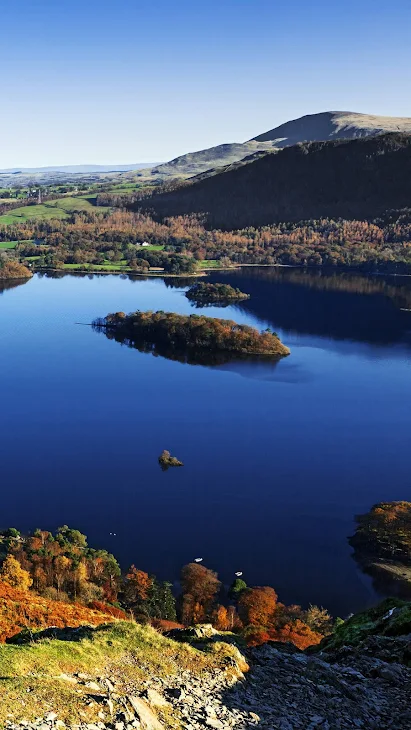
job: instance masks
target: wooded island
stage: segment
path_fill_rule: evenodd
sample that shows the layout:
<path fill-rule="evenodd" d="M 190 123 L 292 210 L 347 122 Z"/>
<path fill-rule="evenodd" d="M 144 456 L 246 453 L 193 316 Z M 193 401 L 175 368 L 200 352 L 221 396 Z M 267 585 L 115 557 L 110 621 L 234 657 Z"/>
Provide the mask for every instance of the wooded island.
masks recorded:
<path fill-rule="evenodd" d="M 182 315 L 160 311 L 156 312 L 143 312 L 137 311 L 127 315 L 122 312 L 109 314 L 104 318 L 95 319 L 92 326 L 98 330 L 104 330 L 107 335 L 129 344 L 140 343 L 151 345 L 153 350 L 157 347 L 167 347 L 176 351 L 193 350 L 201 350 L 210 352 L 226 352 L 239 354 L 283 357 L 290 354 L 290 350 L 281 342 L 277 335 L 269 330 L 261 332 L 247 325 L 240 325 L 233 321 L 196 315 Z"/>
<path fill-rule="evenodd" d="M 249 295 L 243 292 L 239 288 L 235 288 L 227 284 L 217 283 L 216 284 L 203 282 L 198 282 L 188 289 L 185 296 L 189 299 L 199 303 L 204 303 L 225 302 L 231 300 L 244 300 L 249 298 Z"/>

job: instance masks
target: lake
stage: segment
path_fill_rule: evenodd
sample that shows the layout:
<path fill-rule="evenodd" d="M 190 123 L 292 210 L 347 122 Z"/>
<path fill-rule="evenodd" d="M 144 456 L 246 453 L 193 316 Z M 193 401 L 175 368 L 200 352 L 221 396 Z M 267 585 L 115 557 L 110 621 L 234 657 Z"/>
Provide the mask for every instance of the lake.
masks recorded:
<path fill-rule="evenodd" d="M 249 585 L 273 585 L 284 603 L 322 604 L 336 616 L 361 609 L 378 600 L 370 580 L 358 570 L 346 539 L 354 530 L 354 515 L 367 511 L 377 500 L 411 500 L 411 279 L 406 277 L 373 277 L 279 268 L 248 268 L 211 274 L 208 280 L 229 283 L 252 295 L 249 300 L 223 308 L 195 309 L 184 295 L 188 280 L 151 278 L 146 280 L 114 276 L 37 275 L 25 284 L 3 288 L 0 298 L 0 365 L 2 498 L 0 527 L 14 526 L 24 531 L 67 524 L 87 533 L 90 545 L 111 550 L 126 569 L 131 562 L 163 579 L 177 580 L 181 566 L 199 555 L 228 584 L 240 569 Z M 124 347 L 87 327 L 94 318 L 118 310 L 128 311 L 158 309 L 183 313 L 201 312 L 276 331 L 292 353 L 278 363 L 235 362 L 213 367 L 185 364 Z M 183 461 L 185 467 L 161 472 L 157 458 L 164 448 Z"/>

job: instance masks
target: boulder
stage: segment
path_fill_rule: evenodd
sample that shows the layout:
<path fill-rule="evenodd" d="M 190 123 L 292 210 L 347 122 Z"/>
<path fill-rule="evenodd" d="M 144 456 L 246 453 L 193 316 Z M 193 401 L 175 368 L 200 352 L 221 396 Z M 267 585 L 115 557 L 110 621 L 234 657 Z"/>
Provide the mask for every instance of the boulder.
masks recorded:
<path fill-rule="evenodd" d="M 161 724 L 152 710 L 146 702 L 140 698 L 133 696 L 128 696 L 128 700 L 141 724 L 142 730 L 164 730 L 164 726 Z"/>

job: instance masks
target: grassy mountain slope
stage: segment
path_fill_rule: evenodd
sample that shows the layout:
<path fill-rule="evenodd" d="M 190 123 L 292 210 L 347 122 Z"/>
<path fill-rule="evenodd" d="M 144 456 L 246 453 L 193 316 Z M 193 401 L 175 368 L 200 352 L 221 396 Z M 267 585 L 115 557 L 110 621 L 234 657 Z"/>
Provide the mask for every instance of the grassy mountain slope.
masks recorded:
<path fill-rule="evenodd" d="M 144 177 L 154 177 L 167 179 L 177 177 L 185 178 L 201 174 L 216 168 L 228 166 L 258 152 L 265 152 L 307 141 L 324 141 L 343 138 L 354 138 L 374 135 L 386 132 L 399 132 L 411 133 L 411 118 L 387 117 L 362 114 L 351 112 L 330 111 L 306 116 L 287 122 L 244 143 L 224 144 L 177 157 L 169 162 L 154 167 L 149 171 L 143 171 L 139 174 Z"/>
<path fill-rule="evenodd" d="M 336 139 L 365 137 L 388 132 L 399 132 L 411 133 L 411 118 L 393 117 L 370 115 L 351 112 L 329 111 L 321 113 L 303 116 L 295 120 L 290 121 L 254 138 L 254 141 L 263 142 L 271 141 L 278 147 L 290 146 L 305 141 L 324 141 Z"/>
<path fill-rule="evenodd" d="M 12 209 L 8 212 L 0 216 L 0 224 L 7 225 L 33 219 L 44 219 L 44 220 L 57 218 L 62 219 L 69 218 L 72 213 L 77 212 L 96 210 L 92 202 L 93 198 L 79 197 L 65 197 L 54 200 L 50 200 L 38 205 L 27 205 Z M 103 212 L 109 209 L 101 206 L 97 210 L 97 212 Z"/>
<path fill-rule="evenodd" d="M 388 209 L 408 207 L 411 200 L 411 136 L 399 133 L 350 140 L 305 143 L 285 148 L 276 154 L 269 154 L 246 165 L 237 167 L 199 181 L 183 185 L 170 192 L 153 197 L 149 204 L 160 215 L 175 215 L 191 213 L 207 213 L 209 226 L 230 229 L 265 225 L 280 221 L 342 217 L 346 219 L 376 217 Z"/>
<path fill-rule="evenodd" d="M 179 644 L 162 636 L 150 627 L 122 621 L 91 628 L 85 628 L 76 634 L 69 631 L 56 633 L 56 639 L 33 637 L 33 641 L 20 645 L 0 645 L 0 727 L 11 715 L 16 721 L 25 718 L 30 721 L 51 711 L 57 712 L 59 719 L 67 723 L 80 722 L 96 722 L 99 718 L 97 713 L 104 710 L 108 721 L 111 713 L 102 701 L 107 691 L 103 677 L 110 677 L 119 694 L 136 694 L 142 690 L 146 679 L 166 678 L 171 684 L 174 676 L 192 670 L 197 676 L 224 666 L 228 656 L 235 654 L 229 645 L 214 644 L 209 654 L 201 652 L 185 644 Z M 171 719 L 166 727 L 178 727 Z"/>
<path fill-rule="evenodd" d="M 203 173 L 211 168 L 229 165 L 245 157 L 261 150 L 268 151 L 273 148 L 273 143 L 268 141 L 262 142 L 253 140 L 243 143 L 229 143 L 220 145 L 210 148 L 180 156 L 168 162 L 151 169 L 150 174 L 155 177 L 189 177 Z"/>

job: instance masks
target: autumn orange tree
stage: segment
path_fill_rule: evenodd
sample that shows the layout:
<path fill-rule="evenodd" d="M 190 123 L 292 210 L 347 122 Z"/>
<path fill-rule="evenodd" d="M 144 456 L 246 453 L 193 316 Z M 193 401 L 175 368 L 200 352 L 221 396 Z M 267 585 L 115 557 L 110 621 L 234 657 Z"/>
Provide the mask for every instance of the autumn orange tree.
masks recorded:
<path fill-rule="evenodd" d="M 176 619 L 175 600 L 171 590 L 172 584 L 160 581 L 154 576 L 150 576 L 145 572 L 132 565 L 125 578 L 121 595 L 121 600 L 126 607 L 131 610 L 135 618 L 142 620 L 157 619 L 174 622 Z"/>
<path fill-rule="evenodd" d="M 0 573 L 0 580 L 12 587 L 25 591 L 29 589 L 33 582 L 29 573 L 21 567 L 19 561 L 15 559 L 12 555 L 8 555 L 4 561 Z"/>
<path fill-rule="evenodd" d="M 180 602 L 180 609 L 182 624 L 189 625 L 206 620 L 212 615 L 216 595 L 220 591 L 221 584 L 216 573 L 206 567 L 194 562 L 184 566 L 181 572 L 181 578 L 182 594 Z"/>
<path fill-rule="evenodd" d="M 277 595 L 274 589 L 268 586 L 247 589 L 241 595 L 239 601 L 239 613 L 242 620 L 246 625 L 263 626 L 268 626 L 273 621 L 277 603 Z"/>
<path fill-rule="evenodd" d="M 150 588 L 152 587 L 153 579 L 145 572 L 132 565 L 127 573 L 124 584 L 123 593 L 123 597 L 124 601 L 131 610 L 135 616 L 148 616 L 148 600 Z"/>
<path fill-rule="evenodd" d="M 355 535 L 350 538 L 350 543 L 355 549 L 359 557 L 379 559 L 383 558 L 400 561 L 411 565 L 411 502 L 401 501 L 383 502 L 374 505 L 368 513 L 356 517 L 357 526 Z"/>
<path fill-rule="evenodd" d="M 23 538 L 16 529 L 5 530 L 0 536 L 0 559 L 5 560 L 10 554 L 30 576 L 34 588 L 41 593 L 52 598 L 56 597 L 73 598 L 87 604 L 93 600 L 116 602 L 120 584 L 121 573 L 120 568 L 114 556 L 104 550 L 94 550 L 88 546 L 86 536 L 77 530 L 63 526 L 54 534 L 48 531 L 38 529 L 31 535 Z"/>

